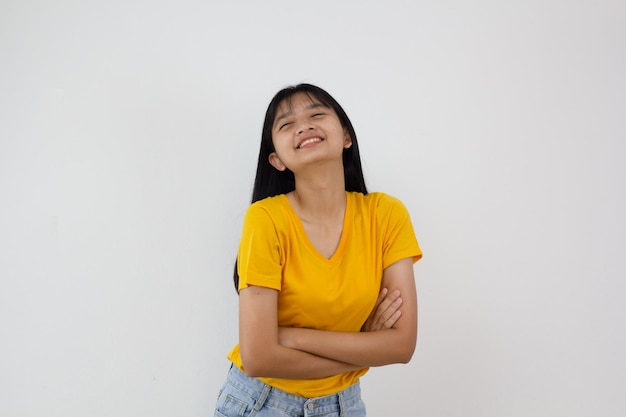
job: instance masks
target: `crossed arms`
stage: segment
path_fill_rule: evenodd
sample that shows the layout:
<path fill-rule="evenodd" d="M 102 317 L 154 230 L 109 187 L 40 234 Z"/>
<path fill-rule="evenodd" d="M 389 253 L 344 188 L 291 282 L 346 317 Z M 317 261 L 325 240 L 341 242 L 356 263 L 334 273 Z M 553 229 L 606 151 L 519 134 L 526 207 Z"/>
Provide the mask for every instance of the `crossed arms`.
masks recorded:
<path fill-rule="evenodd" d="M 407 363 L 411 358 L 415 348 L 417 336 L 417 299 L 411 258 L 405 258 L 394 263 L 383 271 L 382 286 L 389 291 L 381 297 L 362 332 L 338 332 L 310 329 L 277 327 L 277 291 L 269 288 L 254 286 L 241 290 L 239 304 L 239 339 L 242 362 L 247 374 L 251 376 L 296 379 L 318 378 L 374 366 L 380 366 L 395 363 Z M 401 306 L 395 299 L 402 293 Z"/>

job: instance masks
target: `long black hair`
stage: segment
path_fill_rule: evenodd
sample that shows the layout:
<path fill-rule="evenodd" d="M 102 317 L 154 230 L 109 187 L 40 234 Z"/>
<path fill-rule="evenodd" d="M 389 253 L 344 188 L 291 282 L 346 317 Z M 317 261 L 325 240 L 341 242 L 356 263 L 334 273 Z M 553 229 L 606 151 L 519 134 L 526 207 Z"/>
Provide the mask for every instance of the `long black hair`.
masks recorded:
<path fill-rule="evenodd" d="M 368 194 L 364 179 L 356 134 L 352 124 L 341 105 L 327 92 L 319 87 L 304 83 L 283 88 L 275 95 L 268 106 L 265 116 L 263 127 L 256 174 L 252 195 L 251 203 L 276 195 L 289 193 L 295 189 L 295 178 L 293 172 L 287 168 L 283 171 L 276 170 L 269 162 L 269 155 L 275 151 L 272 138 L 272 130 L 277 111 L 285 101 L 288 105 L 295 94 L 304 93 L 312 100 L 334 110 L 343 128 L 347 130 L 352 142 L 351 146 L 343 150 L 343 161 L 345 185 L 346 191 L 359 192 L 363 194 Z M 236 261 L 233 275 L 235 288 L 238 291 L 239 278 Z"/>

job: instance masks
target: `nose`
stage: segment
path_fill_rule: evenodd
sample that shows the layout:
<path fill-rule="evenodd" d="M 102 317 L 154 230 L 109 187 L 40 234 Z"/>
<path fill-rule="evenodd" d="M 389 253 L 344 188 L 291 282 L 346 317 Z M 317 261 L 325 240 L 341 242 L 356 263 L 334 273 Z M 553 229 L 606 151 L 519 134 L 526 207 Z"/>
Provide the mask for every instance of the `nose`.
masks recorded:
<path fill-rule="evenodd" d="M 312 126 L 309 122 L 305 122 L 301 124 L 297 130 L 297 133 L 298 135 L 304 133 L 305 131 L 312 130 L 314 129 L 313 124 Z"/>

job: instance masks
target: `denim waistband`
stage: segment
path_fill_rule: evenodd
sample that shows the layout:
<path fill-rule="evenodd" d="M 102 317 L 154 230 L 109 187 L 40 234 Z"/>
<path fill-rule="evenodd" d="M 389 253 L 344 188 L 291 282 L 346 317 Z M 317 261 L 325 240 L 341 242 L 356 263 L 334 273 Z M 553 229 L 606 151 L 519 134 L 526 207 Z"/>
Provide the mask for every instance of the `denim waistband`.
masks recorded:
<path fill-rule="evenodd" d="M 296 413 L 306 410 L 306 415 L 309 416 L 334 412 L 338 412 L 343 416 L 343 410 L 352 406 L 361 400 L 361 394 L 359 381 L 347 388 L 335 394 L 313 398 L 308 398 L 292 394 L 271 386 L 256 378 L 250 377 L 233 365 L 228 374 L 227 383 L 239 390 L 257 399 L 254 409 L 259 410 L 265 405 L 283 410 L 287 412 Z"/>

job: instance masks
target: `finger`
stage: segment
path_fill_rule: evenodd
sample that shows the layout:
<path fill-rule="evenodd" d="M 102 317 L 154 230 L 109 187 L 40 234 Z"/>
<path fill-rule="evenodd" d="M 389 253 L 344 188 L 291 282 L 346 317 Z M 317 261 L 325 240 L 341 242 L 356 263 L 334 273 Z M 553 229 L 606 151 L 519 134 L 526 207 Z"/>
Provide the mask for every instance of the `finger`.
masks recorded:
<path fill-rule="evenodd" d="M 375 304 L 375 306 L 379 306 L 380 304 L 385 298 L 388 292 L 388 289 L 383 287 L 379 293 L 379 295 Z"/>
<path fill-rule="evenodd" d="M 402 298 L 397 298 L 397 299 L 393 301 L 394 302 L 390 304 L 387 309 L 380 314 L 379 321 L 380 322 L 382 323 L 383 327 L 387 327 L 387 321 L 391 319 L 399 309 L 403 302 Z"/>
<path fill-rule="evenodd" d="M 393 304 L 400 296 L 400 290 L 395 290 L 383 299 L 375 310 L 376 312 L 375 314 L 378 316 L 376 321 L 378 322 L 381 316 L 387 309 L 392 308 Z"/>
<path fill-rule="evenodd" d="M 363 331 L 373 331 L 382 330 L 394 324 L 387 325 L 386 322 L 395 323 L 395 319 L 392 319 L 393 314 L 397 311 L 401 303 L 400 296 L 400 291 L 396 290 L 389 294 L 389 290 L 386 288 L 382 288 L 375 305 L 363 326 Z"/>
<path fill-rule="evenodd" d="M 383 330 L 385 327 L 385 322 L 390 319 L 393 314 L 398 310 L 402 302 L 401 298 L 399 298 L 399 290 L 398 292 L 387 297 L 385 299 L 378 308 L 375 309 L 375 313 L 373 317 L 371 317 L 369 328 L 373 330 Z"/>
<path fill-rule="evenodd" d="M 382 288 L 376 301 L 374 307 L 370 313 L 368 317 L 368 320 L 375 317 L 379 310 L 378 310 L 382 301 L 384 300 L 388 292 L 388 288 Z"/>
<path fill-rule="evenodd" d="M 386 329 L 391 329 L 399 319 L 401 315 L 401 310 L 397 310 L 390 318 L 383 323 L 383 328 Z"/>

